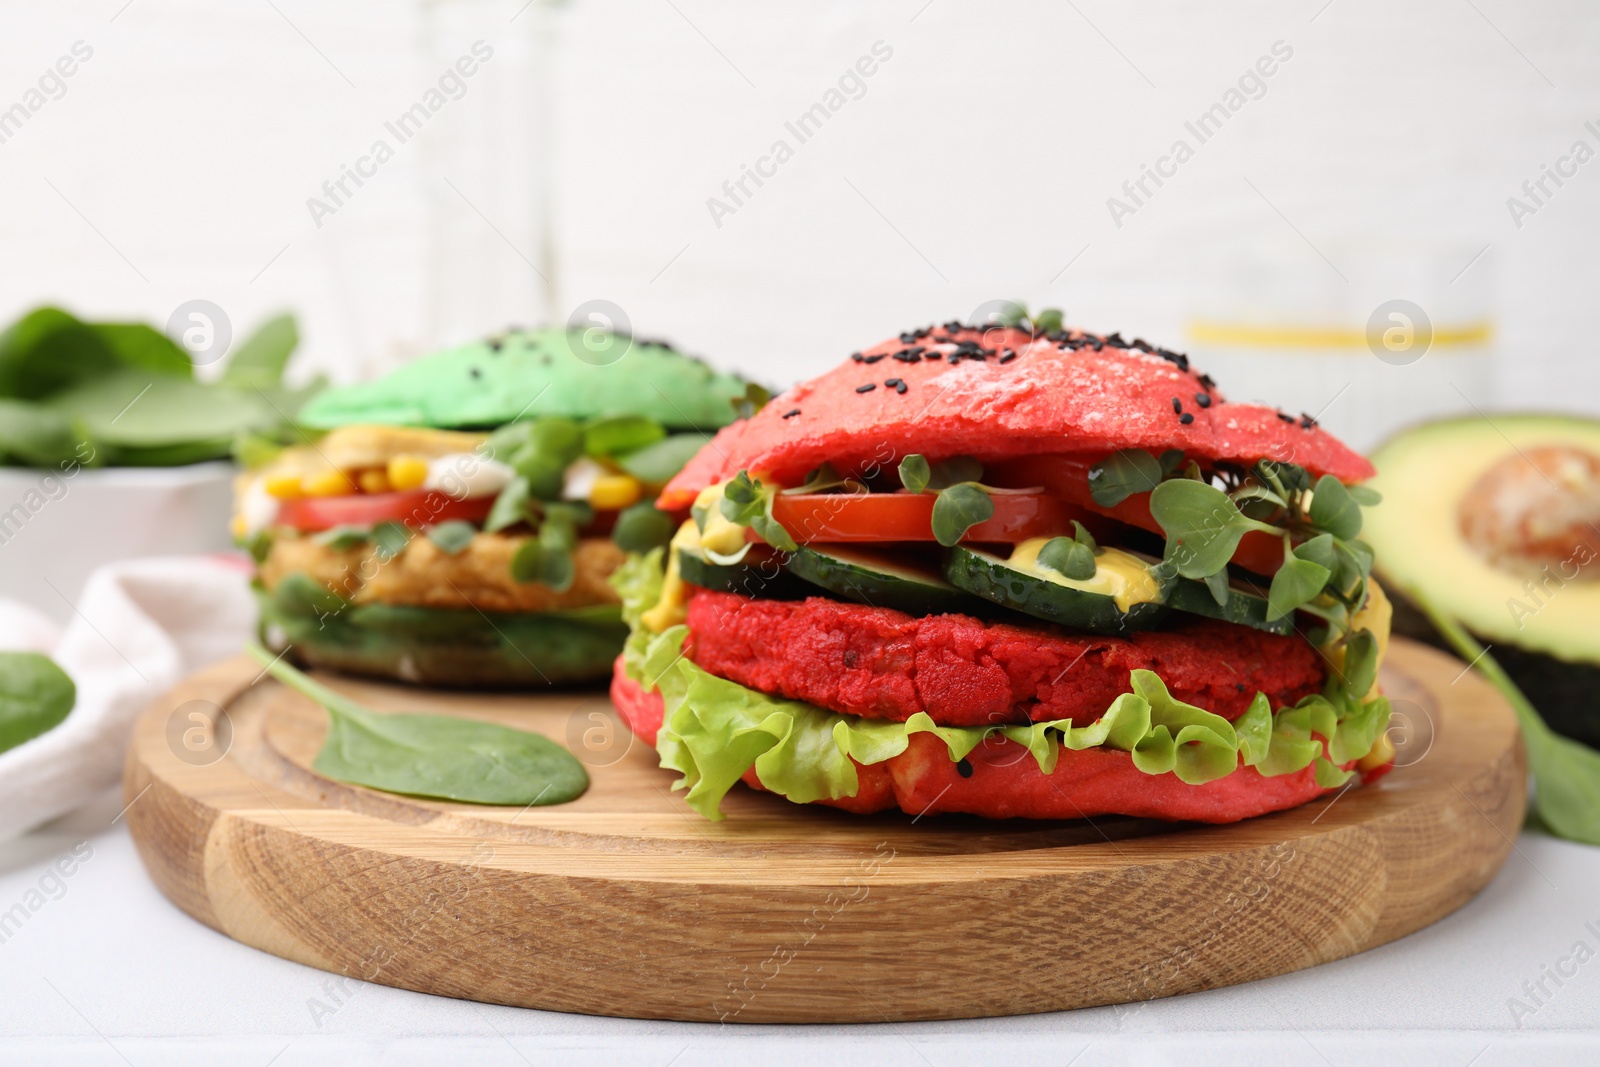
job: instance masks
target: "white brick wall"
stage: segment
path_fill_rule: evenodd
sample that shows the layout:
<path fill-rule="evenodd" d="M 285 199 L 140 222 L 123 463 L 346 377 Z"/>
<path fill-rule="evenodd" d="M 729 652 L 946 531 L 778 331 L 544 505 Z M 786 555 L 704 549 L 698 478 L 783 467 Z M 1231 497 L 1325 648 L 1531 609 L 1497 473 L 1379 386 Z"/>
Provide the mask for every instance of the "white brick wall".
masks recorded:
<path fill-rule="evenodd" d="M 1268 246 L 1284 272 L 1342 300 L 1318 253 L 1345 265 L 1353 295 L 1382 284 L 1360 276 L 1372 240 L 1485 258 L 1431 299 L 1487 306 L 1499 324 L 1497 384 L 1474 400 L 1494 406 L 1600 408 L 1600 366 L 1590 355 L 1600 215 L 1600 162 L 1589 164 L 1518 230 L 1504 205 L 1520 184 L 1600 123 L 1599 10 L 1586 3 L 1434 0 L 1398 5 L 1366 0 L 1211 4 L 940 0 L 759 4 L 719 0 L 571 0 L 552 14 L 556 299 L 562 309 L 598 296 L 627 308 L 635 327 L 779 383 L 821 370 L 854 346 L 912 323 L 963 315 L 985 298 L 1011 296 L 1064 305 L 1074 321 L 1183 344 L 1186 318 L 1205 307 L 1218 250 Z M 542 11 L 486 0 L 435 3 L 153 0 L 81 2 L 10 1 L 0 19 L 0 108 L 12 102 L 77 39 L 92 43 L 96 55 L 0 152 L 0 316 L 52 299 L 91 313 L 160 317 L 181 300 L 205 295 L 246 323 L 284 305 L 301 310 L 307 340 L 302 368 L 351 379 L 440 341 L 543 313 L 538 224 L 539 69 L 529 56 Z M 304 203 L 477 38 L 491 41 L 497 56 L 431 123 L 428 144 L 404 146 L 340 213 L 314 228 Z M 1280 38 L 1294 59 L 1119 230 L 1104 203 Z M 705 204 L 880 39 L 894 56 L 719 229 Z"/>

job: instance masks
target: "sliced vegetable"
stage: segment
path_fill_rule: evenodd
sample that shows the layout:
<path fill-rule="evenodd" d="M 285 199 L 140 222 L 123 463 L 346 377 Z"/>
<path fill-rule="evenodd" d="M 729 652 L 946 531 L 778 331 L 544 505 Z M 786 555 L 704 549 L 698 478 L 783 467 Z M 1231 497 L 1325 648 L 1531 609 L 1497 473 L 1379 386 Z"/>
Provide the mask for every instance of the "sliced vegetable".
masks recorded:
<path fill-rule="evenodd" d="M 495 499 L 488 497 L 457 499 L 439 490 L 413 490 L 378 494 L 355 493 L 337 496 L 313 497 L 281 501 L 276 523 L 306 531 L 328 530 L 340 526 L 372 526 L 385 521 L 400 522 L 415 528 L 457 520 L 481 524 L 489 515 Z"/>
<path fill-rule="evenodd" d="M 1094 632 L 1118 634 L 1151 627 L 1165 615 L 1173 579 L 1158 579 L 1150 570 L 1158 561 L 1115 549 L 1102 550 L 1094 577 L 1086 580 L 1074 580 L 1038 562 L 1038 554 L 1048 541 L 1036 539 L 1019 544 L 1008 559 L 959 546 L 951 550 L 945 574 L 955 586 L 985 599 L 1044 620 Z"/>
<path fill-rule="evenodd" d="M 950 584 L 933 564 L 918 566 L 903 553 L 892 556 L 852 547 L 829 546 L 825 547 L 802 547 L 788 556 L 785 566 L 789 572 L 821 588 L 851 601 L 899 610 L 917 616 L 953 613 L 972 614 L 982 612 L 987 606 L 984 602 Z"/>
<path fill-rule="evenodd" d="M 934 541 L 933 514 L 937 498 L 933 495 L 904 492 L 861 493 L 779 494 L 773 502 L 773 516 L 798 543 Z M 1042 494 L 1005 493 L 992 496 L 993 516 L 967 529 L 963 540 L 970 543 L 1014 543 L 1034 537 L 1053 535 L 1071 528 L 1072 521 L 1084 513 L 1054 497 Z"/>
<path fill-rule="evenodd" d="M 764 546 L 752 546 L 751 550 L 734 563 L 716 563 L 692 548 L 678 547 L 675 551 L 681 577 L 685 582 L 705 589 L 767 599 L 794 599 L 815 593 L 807 585 L 785 571 L 779 554 Z"/>
<path fill-rule="evenodd" d="M 1240 580 L 1233 580 L 1226 585 L 1228 595 L 1225 603 L 1220 604 L 1205 582 L 1188 579 L 1178 579 L 1168 601 L 1173 610 L 1234 623 L 1275 634 L 1287 634 L 1293 632 L 1293 617 L 1286 615 L 1271 621 L 1267 620 L 1268 605 L 1267 598 L 1258 588 Z"/>

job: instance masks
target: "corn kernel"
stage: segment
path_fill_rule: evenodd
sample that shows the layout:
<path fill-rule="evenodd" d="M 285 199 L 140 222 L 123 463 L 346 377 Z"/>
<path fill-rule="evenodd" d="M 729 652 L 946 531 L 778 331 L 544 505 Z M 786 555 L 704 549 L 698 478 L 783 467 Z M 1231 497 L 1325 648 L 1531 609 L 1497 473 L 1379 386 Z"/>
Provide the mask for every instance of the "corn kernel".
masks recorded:
<path fill-rule="evenodd" d="M 620 510 L 637 502 L 643 496 L 643 486 L 639 480 L 626 474 L 597 476 L 590 490 L 589 503 L 598 510 Z"/>
<path fill-rule="evenodd" d="M 402 454 L 389 459 L 387 470 L 388 481 L 394 490 L 402 491 L 420 488 L 426 480 L 429 469 L 428 461 L 420 456 Z"/>
<path fill-rule="evenodd" d="M 315 497 L 327 497 L 352 494 L 355 490 L 355 485 L 346 473 L 334 470 L 316 474 L 306 480 L 304 488 L 306 494 Z"/>
<path fill-rule="evenodd" d="M 390 491 L 390 481 L 385 471 L 378 469 L 370 469 L 361 472 L 357 479 L 357 483 L 363 492 L 371 494 L 385 493 Z"/>
<path fill-rule="evenodd" d="M 284 500 L 291 500 L 296 499 L 304 495 L 301 479 L 298 475 L 290 474 L 282 474 L 265 477 L 263 484 L 266 493 L 274 498 Z"/>

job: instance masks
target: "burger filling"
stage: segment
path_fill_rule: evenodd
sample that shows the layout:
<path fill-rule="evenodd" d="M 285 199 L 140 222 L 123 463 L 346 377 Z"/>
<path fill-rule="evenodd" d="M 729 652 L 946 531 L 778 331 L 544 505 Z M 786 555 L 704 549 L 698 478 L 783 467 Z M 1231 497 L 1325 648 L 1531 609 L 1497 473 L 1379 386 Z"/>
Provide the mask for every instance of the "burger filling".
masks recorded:
<path fill-rule="evenodd" d="M 1388 702 L 1377 692 L 1376 671 L 1388 638 L 1388 604 L 1370 576 L 1372 554 L 1360 540 L 1361 510 L 1376 494 L 1285 462 L 1263 460 L 1251 466 L 1125 449 L 1113 453 L 1036 456 L 985 463 L 978 457 L 900 456 L 897 463 L 838 470 L 826 464 L 792 486 L 747 470 L 702 492 L 667 549 L 624 563 L 615 578 L 632 631 L 620 669 L 633 686 L 660 695 L 659 720 L 641 724 L 702 814 L 718 819 L 720 799 L 740 779 L 795 799 L 876 811 L 924 788 L 930 750 L 965 779 L 975 763 L 1050 777 L 1066 752 L 1095 752 L 1107 773 L 1134 770 L 1151 784 L 1102 809 L 1208 819 L 1207 808 L 1168 794 L 1179 785 L 1195 796 L 1254 789 L 1266 810 L 1289 806 L 1388 764 Z"/>
<path fill-rule="evenodd" d="M 627 550 L 642 551 L 665 543 L 675 523 L 647 501 L 703 440 L 697 435 L 672 435 L 648 418 L 624 417 L 580 422 L 556 417 L 517 422 L 488 434 L 380 426 L 353 426 L 332 431 L 314 442 L 283 449 L 240 477 L 232 531 L 256 558 L 262 593 L 288 603 L 308 604 L 307 591 L 333 597 L 335 604 L 413 607 L 495 613 L 587 612 L 585 619 L 618 618 L 618 596 L 607 581 Z"/>

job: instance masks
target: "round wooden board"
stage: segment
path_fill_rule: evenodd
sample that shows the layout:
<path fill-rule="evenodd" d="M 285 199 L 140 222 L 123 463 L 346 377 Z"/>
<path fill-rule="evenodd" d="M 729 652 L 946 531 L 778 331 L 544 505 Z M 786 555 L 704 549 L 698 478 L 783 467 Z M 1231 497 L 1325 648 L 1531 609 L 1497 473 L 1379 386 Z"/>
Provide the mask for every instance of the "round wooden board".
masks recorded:
<path fill-rule="evenodd" d="M 1524 756 L 1512 714 L 1494 691 L 1439 652 L 1396 640 L 1382 680 L 1407 720 L 1406 765 L 1374 785 L 1278 814 L 1218 828 L 1113 818 L 1068 823 L 990 822 L 958 817 L 854 816 L 737 788 L 725 804 L 728 820 L 711 824 L 688 810 L 647 746 L 632 740 L 600 693 L 527 696 L 442 693 L 325 676 L 328 682 L 379 709 L 445 711 L 526 727 L 567 743 L 589 763 L 593 786 L 576 803 L 519 810 L 407 799 L 331 782 L 308 770 L 325 730 L 323 712 L 238 658 L 193 677 L 141 717 L 125 767 L 126 821 L 159 888 L 193 917 L 246 944 L 328 971 L 435 994 L 537 1008 L 621 1016 L 739 1022 L 872 1022 L 1017 1014 L 1140 1000 L 1248 981 L 1347 956 L 1405 935 L 1461 907 L 1498 871 L 1522 822 L 1526 797 Z M 232 741 L 194 751 L 206 736 L 191 732 L 212 705 L 225 709 Z"/>

